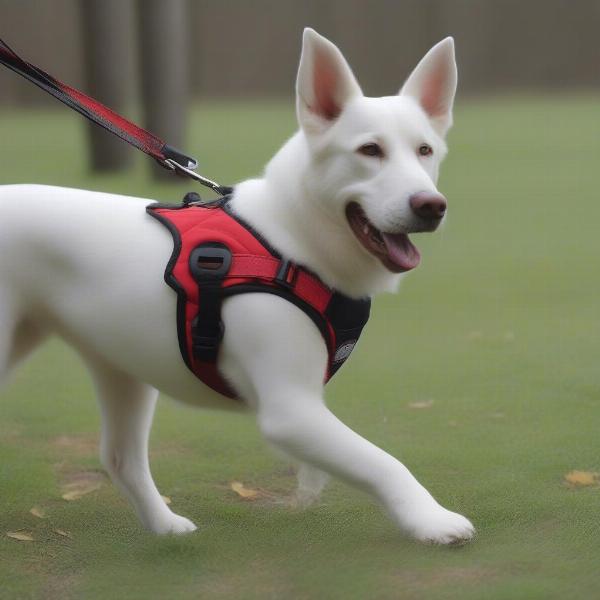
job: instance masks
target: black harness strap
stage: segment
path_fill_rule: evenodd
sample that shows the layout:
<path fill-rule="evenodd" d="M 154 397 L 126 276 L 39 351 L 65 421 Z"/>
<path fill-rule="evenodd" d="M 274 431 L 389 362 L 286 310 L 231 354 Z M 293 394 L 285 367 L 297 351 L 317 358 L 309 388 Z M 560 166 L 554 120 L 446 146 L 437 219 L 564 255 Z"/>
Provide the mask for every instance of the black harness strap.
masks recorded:
<path fill-rule="evenodd" d="M 223 279 L 229 270 L 232 258 L 230 250 L 222 244 L 209 244 L 198 245 L 190 254 L 189 261 L 190 271 L 199 288 L 200 305 L 198 314 L 192 323 L 192 351 L 196 359 L 206 362 L 216 362 L 219 347 L 224 335 L 224 328 L 221 316 L 221 308 L 223 297 L 221 288 Z"/>

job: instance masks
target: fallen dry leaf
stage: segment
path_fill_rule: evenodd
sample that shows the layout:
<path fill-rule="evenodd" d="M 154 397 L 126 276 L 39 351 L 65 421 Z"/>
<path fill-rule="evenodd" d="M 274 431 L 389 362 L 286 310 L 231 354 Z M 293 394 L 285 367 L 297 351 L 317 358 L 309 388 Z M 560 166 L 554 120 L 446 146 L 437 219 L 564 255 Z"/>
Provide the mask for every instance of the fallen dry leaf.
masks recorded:
<path fill-rule="evenodd" d="M 590 486 L 600 484 L 600 473 L 596 472 L 581 471 L 577 470 L 573 470 L 565 475 L 564 478 L 567 483 L 572 486 Z"/>
<path fill-rule="evenodd" d="M 11 532 L 7 532 L 6 535 L 8 537 L 14 539 L 18 541 L 27 541 L 31 542 L 35 540 L 34 539 L 31 532 L 22 530 L 22 531 Z"/>
<path fill-rule="evenodd" d="M 246 488 L 242 482 L 234 481 L 230 483 L 230 488 L 241 497 L 245 499 L 252 500 L 257 498 L 261 495 L 259 491 L 250 488 Z"/>
<path fill-rule="evenodd" d="M 93 471 L 84 471 L 70 476 L 69 481 L 62 486 L 61 490 L 62 494 L 61 496 L 64 500 L 71 501 L 77 500 L 86 495 L 100 488 L 103 484 L 105 480 L 105 476 L 101 472 Z"/>
<path fill-rule="evenodd" d="M 408 404 L 408 407 L 414 409 L 424 409 L 431 408 L 434 402 L 433 400 L 427 400 L 423 401 L 419 401 L 413 402 Z"/>
<path fill-rule="evenodd" d="M 37 506 L 35 506 L 31 508 L 29 512 L 34 516 L 38 518 L 43 519 L 47 517 L 45 509 L 42 508 Z"/>
<path fill-rule="evenodd" d="M 65 531 L 61 529 L 54 529 L 54 532 L 59 535 L 65 537 L 71 538 L 72 537 L 70 533 Z"/>
<path fill-rule="evenodd" d="M 161 497 L 167 505 L 170 505 L 172 502 L 171 498 L 167 496 L 162 495 Z"/>

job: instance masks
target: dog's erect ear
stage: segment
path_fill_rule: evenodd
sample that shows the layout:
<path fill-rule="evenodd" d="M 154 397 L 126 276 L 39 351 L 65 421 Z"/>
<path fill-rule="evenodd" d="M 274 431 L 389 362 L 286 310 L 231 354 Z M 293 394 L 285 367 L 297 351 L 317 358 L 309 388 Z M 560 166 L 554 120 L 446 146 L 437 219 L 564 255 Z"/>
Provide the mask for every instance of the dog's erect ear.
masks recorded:
<path fill-rule="evenodd" d="M 306 28 L 303 34 L 303 45 L 296 85 L 296 92 L 297 114 L 300 127 L 307 133 L 319 133 L 331 125 L 341 113 L 348 100 L 362 93 L 360 88 L 349 66 L 340 51 L 335 45 L 312 29 Z"/>
<path fill-rule="evenodd" d="M 434 127 L 444 136 L 452 123 L 452 109 L 457 83 L 457 71 L 454 48 L 454 41 L 452 37 L 447 37 L 429 50 L 408 78 L 399 94 L 410 96 L 416 99 L 424 110 L 429 115 Z"/>

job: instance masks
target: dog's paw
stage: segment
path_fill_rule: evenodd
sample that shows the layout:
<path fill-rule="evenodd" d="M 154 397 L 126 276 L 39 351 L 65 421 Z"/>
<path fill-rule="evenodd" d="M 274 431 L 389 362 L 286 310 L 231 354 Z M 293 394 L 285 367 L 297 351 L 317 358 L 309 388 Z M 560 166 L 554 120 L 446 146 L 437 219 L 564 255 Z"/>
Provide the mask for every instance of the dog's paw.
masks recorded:
<path fill-rule="evenodd" d="M 290 504 L 292 508 L 300 510 L 305 510 L 317 503 L 320 498 L 320 491 L 315 491 L 310 489 L 298 488 L 290 500 Z"/>
<path fill-rule="evenodd" d="M 298 471 L 298 486 L 292 499 L 291 504 L 294 508 L 301 509 L 306 509 L 319 501 L 322 491 L 327 484 L 330 478 L 328 474 L 318 469 L 307 464 L 301 464 Z"/>
<path fill-rule="evenodd" d="M 153 523 L 150 527 L 151 531 L 158 534 L 173 534 L 180 535 L 193 532 L 197 529 L 197 526 L 190 520 L 174 513 L 169 513 L 171 514 Z"/>
<path fill-rule="evenodd" d="M 404 512 L 402 519 L 402 526 L 412 537 L 424 543 L 446 545 L 459 545 L 467 542 L 472 539 L 475 534 L 475 528 L 467 518 L 457 513 L 448 510 L 436 504 L 426 508 L 420 507 Z"/>

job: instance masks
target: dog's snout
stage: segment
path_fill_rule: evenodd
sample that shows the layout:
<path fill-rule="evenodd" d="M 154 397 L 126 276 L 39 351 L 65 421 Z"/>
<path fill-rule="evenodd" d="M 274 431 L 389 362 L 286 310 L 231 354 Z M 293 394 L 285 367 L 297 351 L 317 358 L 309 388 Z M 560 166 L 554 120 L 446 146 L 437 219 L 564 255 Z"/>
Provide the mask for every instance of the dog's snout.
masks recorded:
<path fill-rule="evenodd" d="M 445 197 L 438 193 L 427 192 L 423 191 L 414 194 L 410 197 L 409 202 L 412 211 L 420 218 L 430 221 L 440 220 L 445 214 L 447 206 L 447 202 Z"/>

